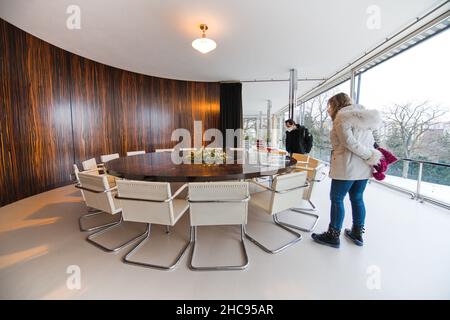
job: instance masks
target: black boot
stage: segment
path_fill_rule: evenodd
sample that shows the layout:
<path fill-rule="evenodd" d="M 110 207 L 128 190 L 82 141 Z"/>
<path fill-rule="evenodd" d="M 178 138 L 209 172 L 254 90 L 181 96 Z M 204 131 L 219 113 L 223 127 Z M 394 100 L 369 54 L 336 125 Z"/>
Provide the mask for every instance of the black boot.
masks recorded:
<path fill-rule="evenodd" d="M 340 248 L 340 240 L 339 238 L 340 234 L 340 230 L 335 229 L 332 227 L 330 225 L 328 231 L 321 234 L 319 234 L 313 233 L 311 236 L 315 241 L 321 244 L 329 246 L 336 248 Z"/>
<path fill-rule="evenodd" d="M 363 239 L 362 235 L 365 231 L 363 226 L 352 226 L 352 229 L 345 229 L 345 235 L 358 246 L 363 246 Z"/>

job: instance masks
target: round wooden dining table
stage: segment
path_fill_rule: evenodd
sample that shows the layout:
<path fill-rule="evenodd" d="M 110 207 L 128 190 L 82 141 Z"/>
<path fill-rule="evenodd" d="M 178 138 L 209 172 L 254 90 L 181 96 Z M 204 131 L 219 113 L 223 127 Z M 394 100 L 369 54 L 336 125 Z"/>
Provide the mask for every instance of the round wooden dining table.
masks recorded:
<path fill-rule="evenodd" d="M 108 174 L 121 178 L 133 180 L 175 182 L 195 182 L 218 181 L 248 179 L 285 173 L 291 171 L 293 166 L 297 161 L 289 156 L 278 154 L 262 152 L 234 151 L 226 154 L 228 160 L 218 164 L 195 163 L 185 156 L 178 154 L 178 160 L 174 161 L 174 155 L 170 152 L 147 153 L 139 155 L 123 157 L 109 161 L 105 165 Z M 182 159 L 182 163 L 178 165 L 179 159 Z"/>

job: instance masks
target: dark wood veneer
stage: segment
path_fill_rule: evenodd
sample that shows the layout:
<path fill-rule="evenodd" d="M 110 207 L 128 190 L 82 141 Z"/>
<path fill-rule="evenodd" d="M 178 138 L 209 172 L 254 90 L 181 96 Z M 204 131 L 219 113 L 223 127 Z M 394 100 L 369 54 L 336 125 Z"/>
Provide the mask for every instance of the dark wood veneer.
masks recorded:
<path fill-rule="evenodd" d="M 220 100 L 220 83 L 193 82 L 165 79 L 134 73 L 104 65 L 62 50 L 23 31 L 0 19 L 0 97 L 1 101 L 0 120 L 0 206 L 55 187 L 69 183 L 73 164 L 92 157 L 99 159 L 100 155 L 119 152 L 122 156 L 129 150 L 141 150 L 152 151 L 157 148 L 169 148 L 177 143 L 170 141 L 172 131 L 177 128 L 185 128 L 192 131 L 194 120 L 203 120 L 203 130 L 210 128 L 219 128 Z"/>

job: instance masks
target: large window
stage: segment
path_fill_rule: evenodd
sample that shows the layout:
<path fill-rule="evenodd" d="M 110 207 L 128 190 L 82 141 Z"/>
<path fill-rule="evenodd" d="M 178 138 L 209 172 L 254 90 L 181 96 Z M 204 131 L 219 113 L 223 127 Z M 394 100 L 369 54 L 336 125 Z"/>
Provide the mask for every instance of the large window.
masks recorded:
<path fill-rule="evenodd" d="M 397 157 L 443 163 L 450 163 L 450 94 L 448 76 L 450 69 L 450 30 L 446 30 L 427 40 L 365 72 L 361 76 L 360 103 L 369 108 L 381 110 L 384 121 L 384 126 L 379 135 L 382 146 L 389 148 Z M 450 169 L 445 167 L 429 164 L 423 164 L 421 194 L 447 201 L 450 190 Z M 415 192 L 417 185 L 417 180 L 419 173 L 419 162 L 401 161 L 391 167 L 386 181 Z"/>
<path fill-rule="evenodd" d="M 244 119 L 244 143 L 248 149 L 255 149 L 259 146 L 281 147 L 280 143 L 282 142 L 284 129 L 283 127 L 284 121 L 279 113 L 280 108 L 286 106 L 288 102 L 289 82 L 251 82 L 249 83 L 244 83 L 242 91 Z M 268 112 L 270 114 L 268 120 Z"/>
<path fill-rule="evenodd" d="M 400 158 L 450 164 L 450 90 L 448 90 L 448 73 L 450 69 L 450 30 L 446 30 L 427 40 L 358 75 L 356 79 L 356 102 L 367 108 L 379 110 L 382 114 L 384 123 L 378 134 L 381 145 L 391 151 Z M 421 170 L 420 194 L 446 202 L 450 193 L 450 171 L 448 167 L 414 161 L 402 160 L 390 167 L 385 181 L 416 193 Z M 313 156 L 329 162 L 331 148 L 329 138 L 329 131 L 332 124 L 327 112 L 327 101 L 333 95 L 339 92 L 350 93 L 350 82 L 346 82 L 304 103 L 304 122 L 314 135 Z"/>
<path fill-rule="evenodd" d="M 327 110 L 328 99 L 340 92 L 350 93 L 350 82 L 349 80 L 307 101 L 304 104 L 297 107 L 300 110 L 304 110 L 303 113 L 304 125 L 309 129 L 313 136 L 313 146 L 312 155 L 317 158 L 329 162 L 330 158 L 331 148 L 329 137 L 332 124 L 329 116 Z"/>

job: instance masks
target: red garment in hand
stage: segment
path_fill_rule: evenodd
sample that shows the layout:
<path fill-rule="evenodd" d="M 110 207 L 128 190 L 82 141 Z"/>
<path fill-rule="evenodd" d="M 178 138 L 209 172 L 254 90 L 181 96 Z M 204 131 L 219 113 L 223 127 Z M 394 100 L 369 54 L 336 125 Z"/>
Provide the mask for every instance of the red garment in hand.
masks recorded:
<path fill-rule="evenodd" d="M 374 166 L 375 171 L 373 173 L 373 177 L 377 180 L 383 180 L 385 177 L 385 173 L 387 170 L 389 165 L 394 163 L 398 161 L 398 158 L 395 156 L 390 152 L 385 149 L 378 147 L 377 150 L 379 150 L 383 155 L 383 156 L 380 161 L 380 163 Z"/>

